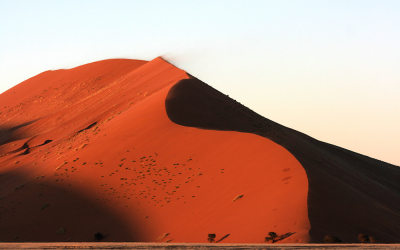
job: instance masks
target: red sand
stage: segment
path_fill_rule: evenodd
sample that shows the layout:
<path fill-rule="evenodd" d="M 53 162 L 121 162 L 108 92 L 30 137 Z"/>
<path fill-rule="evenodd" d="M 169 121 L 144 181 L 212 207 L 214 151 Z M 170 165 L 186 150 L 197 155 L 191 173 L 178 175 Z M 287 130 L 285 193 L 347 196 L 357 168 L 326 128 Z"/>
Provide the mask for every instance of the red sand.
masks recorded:
<path fill-rule="evenodd" d="M 400 244 L 327 244 L 323 245 L 319 244 L 296 244 L 292 243 L 288 244 L 257 244 L 233 243 L 220 243 L 216 244 L 204 243 L 143 243 L 121 242 L 53 242 L 51 243 L 0 243 L 0 248 L 3 249 L 79 249 L 97 249 L 95 250 L 104 249 L 158 249 L 162 250 L 169 249 L 177 249 L 181 250 L 186 249 L 214 249 L 217 247 L 221 250 L 226 250 L 230 249 L 237 250 L 239 249 L 248 250 L 252 249 L 256 250 L 265 249 L 271 250 L 275 249 L 280 250 L 284 249 L 289 250 L 322 249 L 326 250 L 333 249 L 355 249 L 360 250 L 369 249 L 367 250 L 376 249 L 385 249 L 383 250 L 392 249 L 390 250 L 400 249 Z"/>
<path fill-rule="evenodd" d="M 262 243 L 269 232 L 273 231 L 286 236 L 279 243 L 298 243 L 321 242 L 326 234 L 332 234 L 347 242 L 356 242 L 359 233 L 378 236 L 381 242 L 399 242 L 400 236 L 399 168 L 313 139 L 261 117 L 233 100 L 158 57 L 150 62 L 131 60 L 105 60 L 66 70 L 48 71 L 29 79 L 0 95 L 0 241 L 94 241 L 94 234 L 101 231 L 106 241 L 179 242 L 207 242 L 207 235 L 213 232 L 220 243 Z"/>

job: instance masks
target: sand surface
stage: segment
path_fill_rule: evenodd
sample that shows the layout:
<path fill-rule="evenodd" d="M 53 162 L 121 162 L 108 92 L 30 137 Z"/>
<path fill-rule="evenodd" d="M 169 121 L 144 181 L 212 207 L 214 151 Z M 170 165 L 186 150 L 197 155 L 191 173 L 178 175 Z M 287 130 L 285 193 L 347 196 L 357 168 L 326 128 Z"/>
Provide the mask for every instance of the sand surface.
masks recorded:
<path fill-rule="evenodd" d="M 246 244 L 208 244 L 186 243 L 175 244 L 151 243 L 132 243 L 122 242 L 120 243 L 10 243 L 0 244 L 0 248 L 5 249 L 158 249 L 162 250 L 167 249 L 219 249 L 223 250 L 234 249 L 250 249 L 269 250 L 280 249 L 278 250 L 286 249 L 290 250 L 303 249 L 355 249 L 359 250 L 370 249 L 400 249 L 400 244 L 323 244 Z"/>
<path fill-rule="evenodd" d="M 273 231 L 280 235 L 279 243 L 299 243 L 322 242 L 325 235 L 335 235 L 345 242 L 355 243 L 359 233 L 377 236 L 381 242 L 400 242 L 400 173 L 399 168 L 316 140 L 266 119 L 160 58 L 156 58 L 150 62 L 118 59 L 101 61 L 66 70 L 47 71 L 23 82 L 0 96 L 0 241 L 39 241 L 50 242 L 70 241 L 83 242 L 94 241 L 94 234 L 101 231 L 105 241 L 178 242 L 207 243 L 207 234 L 216 233 L 215 241 L 220 243 L 262 243 L 269 232 Z"/>

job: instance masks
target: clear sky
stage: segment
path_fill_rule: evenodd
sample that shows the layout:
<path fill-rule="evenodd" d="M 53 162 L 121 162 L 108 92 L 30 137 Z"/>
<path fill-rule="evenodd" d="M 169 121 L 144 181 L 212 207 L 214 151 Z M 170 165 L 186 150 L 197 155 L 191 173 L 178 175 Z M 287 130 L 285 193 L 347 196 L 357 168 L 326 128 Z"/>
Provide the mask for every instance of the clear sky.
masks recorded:
<path fill-rule="evenodd" d="M 0 0 L 0 92 L 44 71 L 77 66 L 94 61 L 112 58 L 125 58 L 149 60 L 161 56 L 222 92 L 267 118 L 326 142 L 400 166 L 400 1 L 339 0 L 331 1 L 264 1 L 209 1 L 205 0 L 129 1 L 19 0 Z"/>

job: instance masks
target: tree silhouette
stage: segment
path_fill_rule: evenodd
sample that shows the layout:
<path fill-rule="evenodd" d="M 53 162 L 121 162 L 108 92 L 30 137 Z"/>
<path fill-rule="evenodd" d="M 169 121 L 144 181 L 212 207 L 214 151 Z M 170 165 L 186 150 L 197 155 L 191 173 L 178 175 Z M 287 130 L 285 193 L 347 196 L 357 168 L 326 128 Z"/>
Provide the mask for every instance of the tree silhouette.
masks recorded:
<path fill-rule="evenodd" d="M 268 235 L 270 236 L 266 237 L 265 236 L 265 241 L 267 242 L 271 240 L 272 240 L 272 243 L 276 242 L 278 237 L 278 235 L 274 232 L 269 232 Z"/>
<path fill-rule="evenodd" d="M 369 241 L 369 236 L 364 234 L 359 234 L 358 237 L 358 241 L 362 243 L 368 243 Z"/>
<path fill-rule="evenodd" d="M 372 243 L 377 243 L 379 239 L 378 237 L 373 236 L 369 236 L 369 241 Z"/>
<path fill-rule="evenodd" d="M 208 239 L 207 239 L 210 243 L 215 242 L 215 240 L 216 234 L 208 234 Z"/>
<path fill-rule="evenodd" d="M 330 235 L 328 235 L 324 237 L 324 242 L 327 243 L 338 243 L 343 242 L 338 238 L 337 237 Z"/>
<path fill-rule="evenodd" d="M 96 240 L 100 241 L 101 240 L 105 237 L 99 232 L 94 235 Z"/>

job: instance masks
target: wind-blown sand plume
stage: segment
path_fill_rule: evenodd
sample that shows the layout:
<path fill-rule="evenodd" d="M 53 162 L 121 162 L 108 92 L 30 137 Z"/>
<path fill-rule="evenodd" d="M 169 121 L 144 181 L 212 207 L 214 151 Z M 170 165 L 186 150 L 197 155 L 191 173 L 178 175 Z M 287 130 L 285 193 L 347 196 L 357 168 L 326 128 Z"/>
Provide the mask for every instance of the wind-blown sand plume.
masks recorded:
<path fill-rule="evenodd" d="M 399 185 L 396 181 L 400 176 L 398 168 L 313 139 L 264 118 L 160 58 L 156 58 L 150 62 L 118 59 L 101 61 L 71 69 L 45 72 L 18 85 L 0 96 L 0 213 L 1 241 L 94 241 L 96 232 L 101 232 L 107 241 L 207 242 L 208 234 L 216 234 L 215 242 L 262 243 L 269 232 L 273 231 L 284 236 L 279 242 L 294 243 L 321 242 L 326 234 L 332 234 L 347 242 L 355 242 L 359 233 L 377 236 L 383 242 L 396 242 L 399 238 L 398 221 Z"/>

